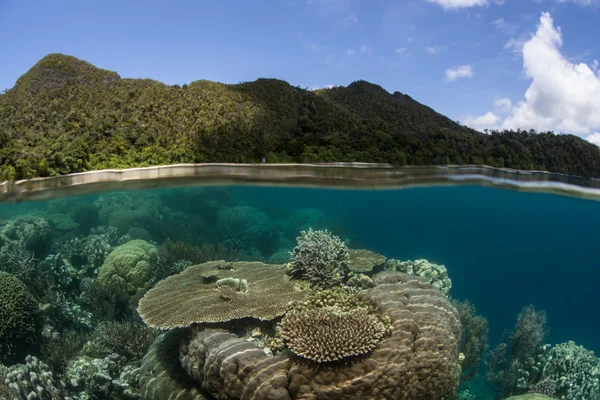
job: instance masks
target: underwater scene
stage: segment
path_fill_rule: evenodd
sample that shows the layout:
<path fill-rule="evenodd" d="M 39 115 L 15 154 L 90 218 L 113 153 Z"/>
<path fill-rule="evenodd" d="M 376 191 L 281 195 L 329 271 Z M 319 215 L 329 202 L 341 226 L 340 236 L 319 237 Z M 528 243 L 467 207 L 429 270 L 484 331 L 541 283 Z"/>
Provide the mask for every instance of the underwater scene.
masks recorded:
<path fill-rule="evenodd" d="M 600 202 L 549 194 L 529 193 L 476 186 L 447 186 L 378 190 L 358 190 L 240 185 L 236 186 L 203 186 L 113 191 L 44 200 L 0 203 L 0 399 L 257 399 L 274 400 L 395 399 L 399 400 L 600 399 L 600 348 L 598 230 L 600 223 Z"/>

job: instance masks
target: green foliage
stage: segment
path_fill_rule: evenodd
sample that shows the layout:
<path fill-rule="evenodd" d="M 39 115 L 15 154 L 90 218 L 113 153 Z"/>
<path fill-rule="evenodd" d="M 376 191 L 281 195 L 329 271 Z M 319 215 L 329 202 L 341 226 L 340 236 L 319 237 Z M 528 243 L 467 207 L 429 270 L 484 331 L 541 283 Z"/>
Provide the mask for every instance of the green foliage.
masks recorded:
<path fill-rule="evenodd" d="M 4 272 L 0 272 L 0 362 L 6 360 L 9 356 L 18 355 L 21 350 L 30 350 L 30 347 L 35 344 L 39 329 L 39 320 L 38 303 L 24 283 L 12 275 Z"/>
<path fill-rule="evenodd" d="M 41 60 L 17 81 L 16 85 L 0 97 L 0 180 L 57 175 L 96 169 L 133 167 L 188 162 L 259 162 L 264 158 L 268 162 L 343 161 L 388 162 L 397 165 L 476 164 L 523 169 L 538 169 L 600 178 L 600 148 L 575 136 L 521 131 L 492 132 L 486 135 L 460 125 L 398 91 L 391 95 L 381 87 L 359 80 L 346 87 L 309 91 L 294 87 L 281 80 L 265 79 L 233 85 L 201 80 L 181 88 L 146 79 L 121 79 L 116 73 L 103 70 L 70 56 L 51 54 Z"/>

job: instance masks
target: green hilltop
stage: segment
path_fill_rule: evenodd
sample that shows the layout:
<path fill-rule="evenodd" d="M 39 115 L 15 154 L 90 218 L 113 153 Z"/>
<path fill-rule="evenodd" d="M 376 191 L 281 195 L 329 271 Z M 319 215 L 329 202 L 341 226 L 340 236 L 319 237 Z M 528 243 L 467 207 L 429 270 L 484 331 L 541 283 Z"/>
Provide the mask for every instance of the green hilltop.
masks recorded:
<path fill-rule="evenodd" d="M 522 169 L 538 169 L 600 178 L 600 148 L 575 136 L 519 131 L 480 133 L 457 123 L 399 92 L 391 94 L 379 86 L 363 81 L 354 82 L 348 86 L 312 91 L 293 86 L 282 80 L 264 79 L 232 85 L 202 80 L 181 86 L 171 86 L 148 79 L 124 79 L 114 72 L 103 70 L 77 58 L 60 54 L 49 54 L 18 79 L 13 88 L 0 95 L 0 180 L 49 176 L 108 168 L 121 168 L 190 162 L 291 162 L 340 161 L 384 162 L 399 165 L 476 164 Z"/>

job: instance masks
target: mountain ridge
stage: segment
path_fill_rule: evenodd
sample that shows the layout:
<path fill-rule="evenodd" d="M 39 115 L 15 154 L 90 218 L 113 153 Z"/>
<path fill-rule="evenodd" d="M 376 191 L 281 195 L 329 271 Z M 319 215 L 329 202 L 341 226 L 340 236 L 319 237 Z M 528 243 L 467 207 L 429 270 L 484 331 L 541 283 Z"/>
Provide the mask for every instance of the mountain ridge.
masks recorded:
<path fill-rule="evenodd" d="M 185 85 L 169 85 L 149 79 L 121 78 L 117 72 L 101 69 L 74 57 L 56 53 L 47 55 L 17 80 L 16 85 L 0 96 L 0 179 L 10 179 L 58 175 L 89 170 L 157 165 L 184 162 L 268 162 L 345 161 L 385 162 L 399 165 L 476 164 L 519 169 L 538 169 L 584 176 L 600 177 L 600 148 L 575 136 L 519 131 L 502 131 L 486 135 L 457 123 L 399 91 L 390 93 L 378 85 L 361 80 L 329 89 L 305 90 L 278 79 L 264 78 L 236 84 L 197 80 Z"/>

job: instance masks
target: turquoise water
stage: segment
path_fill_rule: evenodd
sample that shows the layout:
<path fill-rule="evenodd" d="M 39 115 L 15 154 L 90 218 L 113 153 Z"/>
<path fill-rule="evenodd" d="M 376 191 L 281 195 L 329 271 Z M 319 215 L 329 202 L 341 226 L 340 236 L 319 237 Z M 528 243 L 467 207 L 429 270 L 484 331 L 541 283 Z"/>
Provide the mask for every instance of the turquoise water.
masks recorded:
<path fill-rule="evenodd" d="M 553 345 L 571 340 L 600 354 L 600 323 L 597 313 L 600 273 L 597 230 L 600 225 L 600 203 L 546 194 L 523 193 L 472 186 L 416 188 L 397 190 L 347 190 L 238 186 L 240 187 L 184 188 L 107 193 L 39 202 L 0 204 L 0 219 L 5 228 L 13 220 L 29 215 L 40 216 L 49 222 L 49 243 L 41 246 L 34 258 L 39 259 L 61 252 L 74 270 L 81 269 L 89 262 L 76 261 L 74 255 L 69 255 L 68 245 L 74 239 L 98 234 L 113 223 L 118 232 L 110 251 L 131 239 L 142 239 L 159 249 L 167 240 L 182 241 L 198 246 L 208 243 L 224 243 L 237 252 L 235 257 L 266 261 L 279 252 L 279 260 L 296 245 L 295 239 L 305 228 L 328 229 L 343 240 L 349 248 L 366 249 L 382 254 L 389 259 L 408 260 L 424 259 L 445 266 L 452 281 L 450 298 L 471 301 L 489 324 L 489 350 L 501 341 L 504 332 L 513 330 L 520 311 L 528 304 L 546 312 L 549 334 L 544 341 Z M 71 282 L 58 288 L 69 301 L 91 314 L 91 323 L 86 326 L 57 321 L 53 328 L 58 336 L 74 330 L 90 340 L 96 328 L 97 311 L 82 299 L 82 281 L 96 278 L 98 272 L 91 269 L 84 273 L 71 270 Z M 241 207 L 253 214 L 249 223 L 236 220 L 224 228 L 223 209 Z M 42 360 L 48 354 L 32 343 L 30 347 L 4 359 L 7 366 L 25 361 L 21 358 L 30 353 Z M 471 398 L 492 398 L 483 378 L 486 370 L 482 361 L 480 377 L 476 386 L 481 392 Z M 41 289 L 30 277 L 30 288 L 39 303 L 48 301 Z M 66 389 L 74 397 L 90 388 L 65 383 Z M 120 314 L 113 317 L 121 321 L 140 321 Z M 55 371 L 56 380 L 61 375 L 67 380 L 68 371 Z M 74 350 L 71 359 L 79 358 L 82 350 Z M 153 282 L 136 293 L 140 295 L 157 282 Z M 110 392 L 107 398 L 125 398 Z M 43 325 L 52 322 L 50 317 L 44 316 Z"/>

